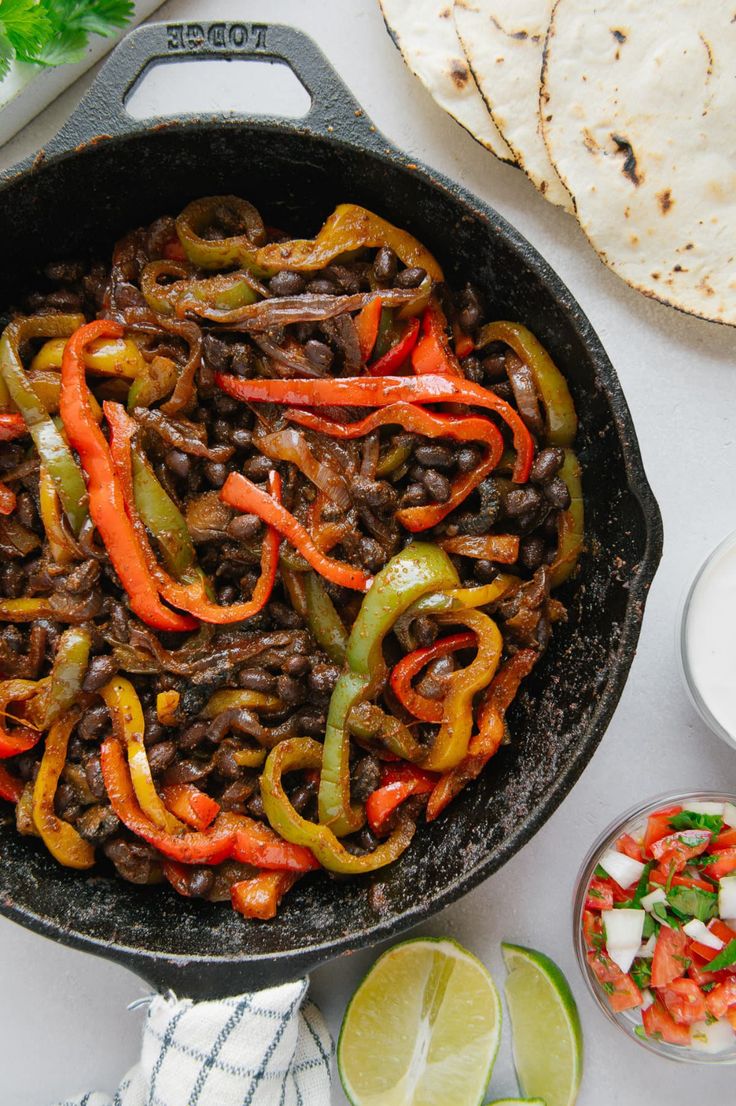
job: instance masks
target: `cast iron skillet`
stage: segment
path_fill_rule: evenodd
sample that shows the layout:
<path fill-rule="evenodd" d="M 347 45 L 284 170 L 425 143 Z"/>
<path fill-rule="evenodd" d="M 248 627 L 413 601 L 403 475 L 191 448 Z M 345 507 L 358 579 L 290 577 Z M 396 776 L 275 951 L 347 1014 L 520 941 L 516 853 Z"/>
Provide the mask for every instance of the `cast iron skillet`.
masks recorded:
<path fill-rule="evenodd" d="M 648 589 L 661 554 L 662 520 L 643 471 L 632 421 L 615 372 L 590 324 L 564 285 L 530 245 L 491 208 L 427 166 L 418 166 L 377 133 L 315 45 L 301 33 L 283 26 L 158 24 L 137 29 L 117 48 L 68 124 L 47 149 L 6 175 L 0 186 L 0 240 L 3 244 L 0 309 L 17 301 L 19 288 L 38 286 L 38 267 L 51 259 L 93 253 L 107 258 L 118 235 L 202 195 L 233 192 L 254 201 L 270 223 L 299 234 L 313 234 L 337 201 L 365 203 L 416 235 L 438 256 L 451 283 L 473 278 L 486 293 L 495 317 L 521 320 L 539 335 L 569 378 L 580 416 L 579 450 L 584 467 L 588 551 L 570 593 L 570 621 L 558 627 L 551 646 L 510 713 L 513 744 L 501 750 L 480 782 L 466 789 L 446 817 L 420 829 L 411 848 L 396 864 L 372 877 L 337 882 L 323 875 L 306 879 L 286 898 L 276 921 L 248 923 L 227 907 L 186 900 L 164 887 L 136 888 L 107 873 L 86 876 L 63 869 L 34 840 L 19 837 L 11 824 L 0 826 L 0 912 L 31 929 L 86 951 L 109 957 L 161 987 L 208 998 L 294 978 L 334 955 L 398 934 L 451 902 L 497 870 L 539 829 L 569 791 L 597 747 L 618 702 L 635 650 Z M 236 115 L 134 122 L 123 108 L 126 95 L 152 61 L 211 56 L 264 58 L 289 64 L 313 98 L 309 113 L 298 123 Z"/>

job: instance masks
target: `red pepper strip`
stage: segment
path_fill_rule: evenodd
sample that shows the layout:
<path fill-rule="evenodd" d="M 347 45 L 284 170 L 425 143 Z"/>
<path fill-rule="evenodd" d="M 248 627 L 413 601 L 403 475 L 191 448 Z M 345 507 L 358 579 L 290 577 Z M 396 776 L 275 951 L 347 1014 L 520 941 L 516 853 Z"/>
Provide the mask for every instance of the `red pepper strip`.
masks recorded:
<path fill-rule="evenodd" d="M 382 302 L 379 297 L 368 302 L 354 319 L 362 360 L 366 363 L 374 347 L 377 338 L 382 308 Z"/>
<path fill-rule="evenodd" d="M 439 640 L 427 647 L 420 648 L 406 655 L 392 670 L 390 680 L 392 690 L 400 702 L 414 717 L 429 723 L 441 723 L 444 718 L 444 706 L 442 700 L 433 700 L 423 696 L 414 689 L 411 682 L 414 678 L 429 662 L 464 648 L 474 647 L 477 635 L 471 631 L 454 634 Z"/>
<path fill-rule="evenodd" d="M 28 433 L 28 428 L 22 415 L 14 413 L 0 413 L 0 442 L 4 442 L 11 441 Z"/>
<path fill-rule="evenodd" d="M 458 360 L 462 360 L 471 354 L 475 348 L 475 344 L 473 338 L 462 329 L 456 321 L 452 326 L 453 331 L 454 351 Z"/>
<path fill-rule="evenodd" d="M 318 573 L 336 584 L 359 591 L 367 591 L 372 579 L 361 570 L 343 562 L 330 558 L 317 547 L 305 527 L 277 501 L 239 473 L 230 473 L 220 493 L 223 502 L 244 513 L 255 514 L 285 537 Z"/>
<path fill-rule="evenodd" d="M 437 524 L 461 503 L 497 465 L 503 452 L 503 437 L 493 422 L 483 416 L 456 416 L 432 413 L 411 403 L 400 402 L 383 406 L 362 420 L 344 424 L 338 423 L 304 410 L 290 410 L 285 413 L 289 420 L 334 437 L 349 439 L 364 436 L 380 426 L 396 424 L 407 430 L 429 437 L 447 437 L 454 440 L 484 442 L 488 447 L 487 455 L 471 473 L 463 474 L 453 484 L 450 497 L 446 502 L 424 506 L 407 508 L 397 511 L 396 517 L 410 532 L 419 532 Z"/>
<path fill-rule="evenodd" d="M 211 827 L 205 831 L 174 834 L 162 830 L 147 818 L 138 804 L 122 746 L 113 736 L 102 744 L 100 758 L 104 784 L 113 810 L 127 828 L 156 848 L 166 857 L 187 864 L 216 864 L 230 858 L 253 864 L 252 856 L 259 855 L 259 865 L 286 868 L 292 871 L 305 871 L 320 866 L 310 850 L 284 841 L 275 834 L 269 838 L 269 829 L 246 817 L 229 813 L 220 813 Z"/>
<path fill-rule="evenodd" d="M 403 333 L 397 342 L 380 358 L 367 368 L 369 373 L 374 376 L 389 375 L 402 367 L 416 346 L 419 335 L 420 325 L 419 319 L 415 317 L 408 321 Z"/>
<path fill-rule="evenodd" d="M 534 443 L 530 433 L 517 411 L 494 393 L 471 381 L 450 375 L 434 374 L 418 377 L 370 377 L 299 379 L 244 378 L 217 373 L 214 380 L 226 393 L 243 402 L 271 402 L 295 407 L 348 406 L 383 407 L 392 403 L 457 403 L 476 406 L 495 411 L 510 426 L 517 453 L 513 475 L 514 482 L 523 483 L 528 480 L 534 454 Z"/>
<path fill-rule="evenodd" d="M 446 331 L 447 321 L 444 313 L 436 301 L 432 300 L 424 312 L 422 319 L 422 337 L 412 355 L 412 367 L 417 375 L 440 373 L 462 377 L 463 375 L 457 358 L 450 347 Z"/>
<path fill-rule="evenodd" d="M 16 496 L 13 490 L 0 481 L 0 514 L 5 515 L 10 515 L 15 510 L 16 504 Z"/>
<path fill-rule="evenodd" d="M 298 874 L 290 872 L 261 872 L 254 876 L 234 884 L 231 889 L 231 899 L 233 908 L 247 918 L 269 920 L 275 917 L 278 906 L 284 894 L 291 888 L 298 878 Z"/>
<path fill-rule="evenodd" d="M 19 779 L 11 774 L 4 765 L 0 764 L 0 798 L 12 803 L 17 803 L 24 789 L 24 783 Z"/>
<path fill-rule="evenodd" d="M 0 759 L 22 754 L 33 748 L 40 741 L 41 732 L 21 723 L 11 731 L 6 727 L 6 719 L 16 720 L 8 712 L 9 705 L 16 702 L 24 702 L 36 696 L 43 685 L 38 682 L 21 679 L 12 679 L 0 683 Z"/>
<path fill-rule="evenodd" d="M 84 355 L 86 345 L 97 338 L 119 338 L 125 332 L 120 324 L 106 320 L 97 320 L 79 328 L 67 342 L 63 355 L 61 378 L 60 412 L 69 441 L 78 453 L 87 477 L 90 515 L 106 547 L 109 557 L 128 596 L 131 609 L 146 623 L 156 629 L 178 631 L 195 629 L 197 624 L 194 620 L 169 610 L 160 600 L 156 584 L 149 571 L 131 522 L 126 512 L 123 491 L 116 473 L 107 443 L 91 411 L 89 390 L 86 385 Z"/>
<path fill-rule="evenodd" d="M 386 830 L 388 819 L 399 806 L 410 796 L 431 793 L 437 782 L 437 774 L 423 771 L 411 765 L 401 765 L 383 770 L 380 786 L 370 795 L 366 803 L 366 814 L 370 829 L 381 837 Z"/>
<path fill-rule="evenodd" d="M 181 262 L 185 262 L 187 259 L 185 252 L 177 237 L 170 240 L 164 245 L 162 253 L 164 258 L 168 260 L 172 260 Z"/>
<path fill-rule="evenodd" d="M 277 573 L 280 537 L 275 528 L 269 526 L 262 546 L 261 573 L 250 600 L 227 606 L 222 606 L 210 600 L 205 591 L 206 584 L 203 576 L 184 584 L 176 581 L 159 565 L 136 507 L 133 482 L 131 454 L 131 441 L 138 427 L 120 404 L 105 400 L 103 409 L 111 430 L 110 451 L 122 492 L 126 509 L 140 550 L 145 560 L 148 572 L 155 581 L 162 596 L 166 601 L 209 623 L 222 624 L 244 621 L 260 612 L 267 603 L 272 593 Z M 272 470 L 268 477 L 275 503 L 280 496 L 282 479 L 277 471 Z"/>
<path fill-rule="evenodd" d="M 488 761 L 497 751 L 503 739 L 505 713 L 515 696 L 522 681 L 531 671 L 538 658 L 536 650 L 521 650 L 505 663 L 494 678 L 485 693 L 478 712 L 478 733 L 471 739 L 468 754 L 458 766 L 443 774 L 431 795 L 426 810 L 426 821 L 434 820 L 466 784 L 480 775 Z"/>
<path fill-rule="evenodd" d="M 162 789 L 162 797 L 168 810 L 179 819 L 196 830 L 202 831 L 209 827 L 221 809 L 219 804 L 207 794 L 192 784 L 174 784 Z"/>

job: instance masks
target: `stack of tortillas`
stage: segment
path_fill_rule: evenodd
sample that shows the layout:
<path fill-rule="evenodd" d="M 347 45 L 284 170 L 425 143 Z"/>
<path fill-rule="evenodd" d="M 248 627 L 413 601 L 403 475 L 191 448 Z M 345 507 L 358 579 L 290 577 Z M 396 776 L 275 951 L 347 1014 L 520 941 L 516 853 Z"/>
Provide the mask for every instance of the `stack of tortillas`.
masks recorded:
<path fill-rule="evenodd" d="M 671 0 L 664 6 L 645 0 L 481 0 L 379 0 L 387 24 L 406 61 L 440 105 L 498 157 L 517 164 L 548 200 L 574 213 L 600 257 L 633 287 L 691 314 L 736 326 L 736 0 Z"/>

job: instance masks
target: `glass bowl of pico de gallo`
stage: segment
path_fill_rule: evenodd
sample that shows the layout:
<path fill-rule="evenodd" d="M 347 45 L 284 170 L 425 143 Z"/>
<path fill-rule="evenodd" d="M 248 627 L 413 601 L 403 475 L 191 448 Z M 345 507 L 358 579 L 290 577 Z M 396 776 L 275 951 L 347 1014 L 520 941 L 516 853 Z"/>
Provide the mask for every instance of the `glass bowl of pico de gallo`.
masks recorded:
<path fill-rule="evenodd" d="M 607 1017 L 649 1050 L 676 1060 L 704 1063 L 736 1063 L 736 797 L 713 793 L 666 795 L 631 809 L 605 831 L 590 850 L 579 875 L 574 906 L 574 940 L 579 963 L 593 995 Z"/>

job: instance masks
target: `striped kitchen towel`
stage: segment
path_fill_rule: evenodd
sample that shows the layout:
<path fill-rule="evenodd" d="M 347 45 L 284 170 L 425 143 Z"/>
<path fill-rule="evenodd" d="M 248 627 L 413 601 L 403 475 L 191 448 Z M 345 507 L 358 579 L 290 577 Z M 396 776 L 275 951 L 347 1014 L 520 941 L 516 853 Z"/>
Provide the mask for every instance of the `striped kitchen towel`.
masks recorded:
<path fill-rule="evenodd" d="M 303 1003 L 308 987 L 306 979 L 270 989 L 216 1001 L 196 1002 L 158 995 L 151 999 L 145 1024 L 141 1061 L 127 1074 L 114 1096 L 93 1092 L 63 1101 L 56 1106 L 329 1106 L 332 1041 L 319 1010 L 312 1003 Z"/>

